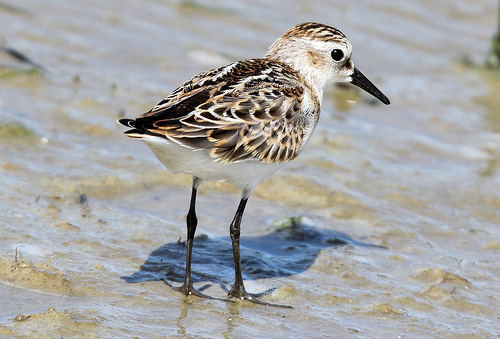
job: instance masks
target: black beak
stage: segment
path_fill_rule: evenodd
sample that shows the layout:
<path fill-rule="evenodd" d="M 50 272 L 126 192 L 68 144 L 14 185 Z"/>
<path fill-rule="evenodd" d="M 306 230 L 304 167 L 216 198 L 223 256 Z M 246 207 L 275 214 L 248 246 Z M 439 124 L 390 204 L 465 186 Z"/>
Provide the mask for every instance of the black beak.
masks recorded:
<path fill-rule="evenodd" d="M 378 99 L 383 103 L 387 105 L 391 103 L 388 98 L 369 80 L 354 66 L 354 71 L 350 78 L 352 78 L 351 83 L 359 87 L 367 92 L 371 94 Z"/>

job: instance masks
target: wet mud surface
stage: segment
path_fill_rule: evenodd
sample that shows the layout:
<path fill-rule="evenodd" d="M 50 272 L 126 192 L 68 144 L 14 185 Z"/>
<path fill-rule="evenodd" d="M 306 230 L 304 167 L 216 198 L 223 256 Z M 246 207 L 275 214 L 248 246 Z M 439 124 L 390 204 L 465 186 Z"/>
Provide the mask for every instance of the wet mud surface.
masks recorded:
<path fill-rule="evenodd" d="M 202 338 L 289 337 L 393 338 L 495 338 L 499 336 L 500 166 L 500 74 L 481 67 L 497 25 L 497 1 L 438 3 L 429 1 L 367 2 L 262 3 L 189 1 L 165 2 L 52 2 L 0 1 L 0 162 L 0 337 L 12 338 L 81 337 Z M 310 19 L 339 27 L 352 41 L 356 66 L 391 99 L 391 106 L 383 107 L 351 89 L 330 88 L 325 94 L 321 119 L 309 144 L 299 158 L 262 183 L 249 200 L 242 225 L 242 257 L 245 282 L 250 293 L 276 288 L 265 301 L 293 306 L 293 310 L 183 296 L 163 283 L 181 284 L 184 267 L 185 218 L 189 203 L 191 178 L 168 174 L 144 145 L 123 135 L 116 118 L 134 117 L 146 111 L 187 78 L 199 72 L 243 58 L 262 56 L 269 45 L 291 26 Z M 201 188 L 197 207 L 199 225 L 194 252 L 194 286 L 211 285 L 203 292 L 216 297 L 225 297 L 221 283 L 229 287 L 234 279 L 228 228 L 239 201 L 239 191 L 223 183 L 208 183 Z"/>

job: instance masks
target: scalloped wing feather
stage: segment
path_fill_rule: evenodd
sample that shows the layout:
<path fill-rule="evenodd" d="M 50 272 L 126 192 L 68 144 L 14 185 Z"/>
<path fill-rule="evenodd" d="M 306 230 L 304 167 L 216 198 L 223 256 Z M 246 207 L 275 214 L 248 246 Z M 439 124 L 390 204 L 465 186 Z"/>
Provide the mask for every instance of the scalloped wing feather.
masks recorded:
<path fill-rule="evenodd" d="M 300 112 L 302 104 L 304 89 L 300 84 L 300 76 L 286 65 L 267 61 L 262 59 L 254 59 L 236 63 L 198 75 L 189 80 L 151 110 L 135 120 L 131 126 L 138 130 L 164 137 L 181 145 L 195 149 L 207 149 L 214 160 L 226 164 L 254 158 L 266 163 L 287 162 L 295 158 L 299 153 L 306 129 L 309 123 Z"/>

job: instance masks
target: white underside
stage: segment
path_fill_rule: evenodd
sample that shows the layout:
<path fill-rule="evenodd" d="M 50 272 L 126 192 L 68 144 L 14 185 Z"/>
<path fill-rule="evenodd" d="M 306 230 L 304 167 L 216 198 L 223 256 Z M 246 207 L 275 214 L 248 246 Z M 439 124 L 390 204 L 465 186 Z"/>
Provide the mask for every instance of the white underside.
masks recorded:
<path fill-rule="evenodd" d="M 196 150 L 185 147 L 163 138 L 145 135 L 140 139 L 144 141 L 157 157 L 159 161 L 163 163 L 168 170 L 175 174 L 184 173 L 209 181 L 222 182 L 228 182 L 241 189 L 251 192 L 260 181 L 274 173 L 284 165 L 284 163 L 270 164 L 263 163 L 257 160 L 247 160 L 225 165 L 218 162 L 211 158 L 208 150 Z"/>

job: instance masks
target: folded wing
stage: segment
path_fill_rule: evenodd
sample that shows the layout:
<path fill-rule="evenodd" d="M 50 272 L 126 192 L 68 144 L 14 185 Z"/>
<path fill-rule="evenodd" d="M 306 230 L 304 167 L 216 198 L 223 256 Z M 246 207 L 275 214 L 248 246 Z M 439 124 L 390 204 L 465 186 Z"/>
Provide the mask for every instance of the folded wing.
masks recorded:
<path fill-rule="evenodd" d="M 193 78 L 152 109 L 135 120 L 127 119 L 119 120 L 122 124 L 134 128 L 124 133 L 132 137 L 140 137 L 145 134 L 164 137 L 180 145 L 194 149 L 208 149 L 212 158 L 226 164 L 251 159 L 256 159 L 266 163 L 290 161 L 298 155 L 308 123 L 300 112 L 304 90 L 297 82 L 279 82 L 283 69 L 274 76 L 268 67 L 259 72 L 253 71 L 252 75 L 238 78 L 238 65 L 230 65 L 231 70 L 224 73 L 224 68 L 218 69 L 214 76 L 220 77 L 215 81 L 206 80 L 207 74 Z"/>

